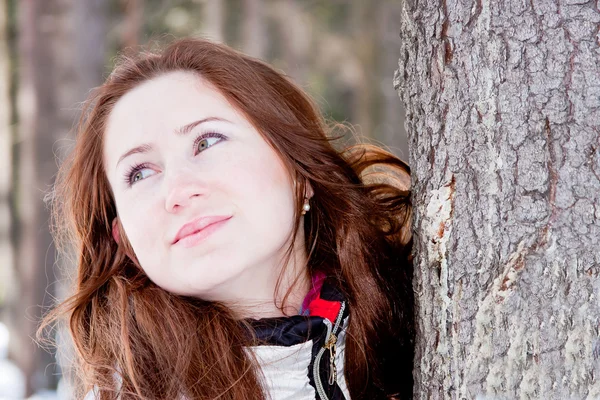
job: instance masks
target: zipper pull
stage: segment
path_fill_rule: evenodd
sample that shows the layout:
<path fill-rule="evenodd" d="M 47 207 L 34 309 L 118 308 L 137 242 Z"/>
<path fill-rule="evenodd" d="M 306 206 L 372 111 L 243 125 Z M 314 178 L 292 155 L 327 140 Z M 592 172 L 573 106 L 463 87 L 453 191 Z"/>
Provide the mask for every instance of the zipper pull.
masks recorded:
<path fill-rule="evenodd" d="M 336 335 L 332 333 L 329 338 L 328 343 L 327 341 L 326 347 L 329 351 L 329 355 L 330 357 L 329 361 L 330 365 L 329 372 L 329 377 L 328 381 L 329 385 L 333 385 L 336 381 L 337 377 L 337 370 L 335 362 L 336 346 L 337 339 Z"/>

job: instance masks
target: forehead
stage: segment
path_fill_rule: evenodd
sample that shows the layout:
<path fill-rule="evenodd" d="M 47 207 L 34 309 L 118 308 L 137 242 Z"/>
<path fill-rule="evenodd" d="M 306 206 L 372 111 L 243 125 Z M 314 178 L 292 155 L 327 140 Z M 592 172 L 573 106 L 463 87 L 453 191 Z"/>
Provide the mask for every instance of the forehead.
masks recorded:
<path fill-rule="evenodd" d="M 224 96 L 207 81 L 192 72 L 177 71 L 161 75 L 144 82 L 131 90 L 118 100 L 109 115 L 107 129 L 114 125 L 122 123 L 126 124 L 133 122 L 137 125 L 147 125 L 152 126 L 156 119 L 169 121 L 174 120 L 179 121 L 180 117 L 199 113 L 206 114 L 212 112 L 223 112 L 232 114 L 236 112 Z M 146 117 L 132 122 L 132 113 Z M 153 121 L 148 123 L 144 124 L 144 121 Z"/>
<path fill-rule="evenodd" d="M 114 162 L 122 151 L 146 142 L 152 141 L 165 134 L 172 133 L 175 129 L 201 118 L 214 116 L 224 118 L 234 122 L 246 122 L 243 118 L 221 93 L 208 82 L 193 72 L 177 71 L 161 75 L 145 82 L 132 89 L 116 102 L 108 117 L 104 137 L 104 158 L 107 163 Z"/>

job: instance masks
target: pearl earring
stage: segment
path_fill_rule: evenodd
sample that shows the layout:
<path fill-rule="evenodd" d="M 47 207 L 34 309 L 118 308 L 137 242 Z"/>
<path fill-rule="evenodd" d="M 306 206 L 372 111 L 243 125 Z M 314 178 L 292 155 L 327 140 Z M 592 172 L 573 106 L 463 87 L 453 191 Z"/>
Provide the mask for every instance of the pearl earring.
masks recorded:
<path fill-rule="evenodd" d="M 307 213 L 310 209 L 311 208 L 309 202 L 308 204 L 308 200 L 306 200 L 306 202 L 304 204 L 302 209 L 303 209 L 302 213 L 301 214 L 303 215 Z"/>

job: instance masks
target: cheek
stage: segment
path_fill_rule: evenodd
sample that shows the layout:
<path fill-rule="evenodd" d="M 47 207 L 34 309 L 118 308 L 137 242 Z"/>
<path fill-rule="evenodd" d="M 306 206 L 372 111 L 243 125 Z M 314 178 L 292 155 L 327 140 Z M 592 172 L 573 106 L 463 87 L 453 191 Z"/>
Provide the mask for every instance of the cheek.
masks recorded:
<path fill-rule="evenodd" d="M 133 206 L 124 206 L 118 210 L 125 233 L 140 263 L 145 267 L 147 259 L 156 259 L 157 241 L 161 238 L 160 234 L 161 230 L 159 229 L 160 221 L 156 213 L 150 214 L 146 202 L 132 202 Z M 154 218 L 148 218 L 148 215 L 154 215 Z"/>
<path fill-rule="evenodd" d="M 278 191 L 291 192 L 292 183 L 284 163 L 279 157 L 275 151 L 269 147 L 266 143 L 262 143 L 260 150 L 253 153 L 253 156 L 247 161 L 249 174 L 253 174 L 253 179 L 257 190 L 264 193 L 268 193 L 273 190 Z"/>
<path fill-rule="evenodd" d="M 237 176 L 236 185 L 247 194 L 248 197 L 260 202 L 269 203 L 275 201 L 279 203 L 284 199 L 286 204 L 293 200 L 292 183 L 286 168 L 283 162 L 279 158 L 274 151 L 267 147 L 254 152 L 249 156 L 243 158 L 238 158 L 229 164 L 232 169 L 228 175 L 231 176 Z"/>
<path fill-rule="evenodd" d="M 292 184 L 287 171 L 282 161 L 272 152 L 256 152 L 253 157 L 249 157 L 242 163 L 237 164 L 235 168 L 239 177 L 237 189 L 240 196 L 236 196 L 239 208 L 245 211 L 246 217 L 254 225 L 252 230 L 256 232 L 258 236 L 276 238 L 289 233 L 293 226 L 294 196 Z"/>

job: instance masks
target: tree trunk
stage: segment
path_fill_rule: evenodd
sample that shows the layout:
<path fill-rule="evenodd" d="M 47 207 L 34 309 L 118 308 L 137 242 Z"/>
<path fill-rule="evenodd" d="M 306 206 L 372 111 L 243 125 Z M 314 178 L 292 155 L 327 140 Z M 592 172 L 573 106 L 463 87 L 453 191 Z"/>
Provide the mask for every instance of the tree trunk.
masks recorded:
<path fill-rule="evenodd" d="M 40 263 L 40 255 L 43 242 L 48 243 L 48 238 L 42 239 L 38 233 L 42 226 L 40 212 L 43 208 L 39 191 L 38 179 L 36 133 L 39 126 L 38 110 L 39 106 L 36 71 L 36 65 L 40 65 L 37 53 L 39 35 L 37 31 L 37 9 L 35 0 L 25 0 L 18 3 L 19 23 L 19 90 L 18 94 L 19 140 L 16 154 L 18 159 L 16 189 L 18 193 L 17 214 L 18 218 L 16 222 L 19 228 L 17 246 L 18 296 L 10 306 L 11 310 L 11 324 L 17 333 L 11 340 L 11 347 L 17 363 L 24 373 L 28 381 L 27 396 L 35 389 L 46 386 L 48 382 L 33 382 L 33 375 L 39 372 L 39 365 L 46 365 L 51 361 L 30 339 L 41 313 L 37 310 L 32 310 L 30 306 L 42 304 L 46 284 L 44 263 Z"/>
<path fill-rule="evenodd" d="M 380 94 L 379 85 L 376 79 L 380 46 L 376 44 L 379 38 L 377 34 L 377 18 L 381 5 L 381 0 L 372 0 L 368 2 L 361 0 L 352 0 L 350 4 L 351 10 L 350 22 L 352 27 L 359 27 L 354 32 L 354 44 L 357 56 L 360 61 L 361 69 L 357 77 L 352 100 L 352 122 L 356 125 L 360 134 L 373 138 L 376 133 L 372 131 L 376 121 L 382 121 L 380 107 L 376 107 L 375 100 Z"/>
<path fill-rule="evenodd" d="M 406 106 L 413 185 L 415 245 L 415 284 L 417 307 L 417 337 L 415 367 L 415 399 L 579 399 L 600 397 L 599 365 L 600 275 L 600 14 L 598 1 L 436 0 L 405 0 L 401 32 L 403 42 L 395 83 Z"/>
<path fill-rule="evenodd" d="M 243 0 L 244 10 L 243 33 L 243 46 L 244 52 L 254 57 L 261 58 L 265 58 L 267 41 L 265 10 L 265 5 L 264 0 Z"/>
<path fill-rule="evenodd" d="M 86 98 L 90 89 L 101 84 L 103 75 L 106 71 L 107 64 L 105 60 L 107 52 L 108 14 L 109 0 L 80 0 L 73 3 L 72 17 L 75 24 L 73 33 L 69 38 L 76 47 L 72 54 L 77 76 L 75 88 L 71 93 L 73 102 L 79 102 Z M 138 19 L 142 20 L 144 2 L 140 0 L 136 3 Z M 131 34 L 135 38 L 139 37 L 141 30 L 141 21 L 136 28 L 136 32 Z M 127 16 L 126 20 L 131 20 L 134 16 Z"/>
<path fill-rule="evenodd" d="M 203 6 L 203 26 L 205 26 L 204 32 L 207 38 L 219 42 L 224 42 L 224 17 L 225 17 L 223 0 L 207 0 Z"/>
<path fill-rule="evenodd" d="M 309 58 L 313 49 L 313 33 L 310 23 L 310 19 L 302 7 L 302 3 L 297 0 L 284 0 L 273 2 L 271 11 L 279 28 L 280 37 L 279 42 L 284 63 L 284 68 L 287 74 L 295 81 L 302 85 L 307 85 L 309 70 Z"/>
<path fill-rule="evenodd" d="M 102 67 L 94 64 L 103 62 L 103 57 L 93 52 L 103 52 L 106 33 L 98 21 L 104 20 L 97 15 L 98 20 L 83 27 L 79 18 L 92 12 L 103 12 L 102 7 L 106 5 L 106 0 L 22 0 L 18 2 L 19 24 L 19 84 L 18 101 L 19 123 L 18 172 L 15 187 L 18 199 L 17 210 L 19 230 L 17 252 L 19 295 L 10 305 L 11 319 L 19 332 L 11 346 L 15 351 L 16 360 L 28 379 L 28 395 L 37 390 L 55 386 L 58 372 L 55 368 L 55 361 L 51 355 L 41 349 L 32 341 L 43 311 L 40 307 L 50 307 L 56 291 L 56 280 L 62 276 L 56 266 L 55 250 L 49 230 L 50 216 L 43 198 L 52 186 L 57 169 L 56 153 L 60 154 L 69 147 L 64 141 L 72 127 L 78 112 L 76 105 L 81 102 L 90 86 L 100 83 Z M 98 72 L 95 80 L 89 70 Z"/>
<path fill-rule="evenodd" d="M 10 298 L 14 298 L 15 279 L 14 262 L 14 253 L 12 235 L 12 219 L 10 201 L 10 195 L 12 188 L 12 165 L 13 161 L 12 152 L 13 139 L 12 134 L 11 117 L 12 111 L 9 87 L 10 83 L 10 59 L 8 29 L 8 5 L 4 0 L 0 5 L 0 311 Z"/>
<path fill-rule="evenodd" d="M 140 35 L 142 34 L 143 18 L 143 13 L 144 5 L 143 0 L 122 0 L 125 8 L 124 12 L 125 16 L 122 37 L 122 46 L 125 48 L 136 48 L 140 43 Z"/>
<path fill-rule="evenodd" d="M 379 25 L 378 42 L 381 49 L 381 60 L 379 64 L 378 80 L 373 83 L 378 87 L 381 111 L 381 119 L 374 120 L 379 126 L 374 129 L 374 138 L 384 143 L 397 155 L 403 160 L 408 161 L 408 146 L 406 133 L 404 127 L 404 110 L 399 106 L 401 102 L 396 91 L 390 84 L 392 72 L 397 64 L 400 41 L 398 33 L 398 23 L 400 19 L 402 8 L 402 2 L 394 0 L 383 1 L 375 20 L 375 26 Z"/>

